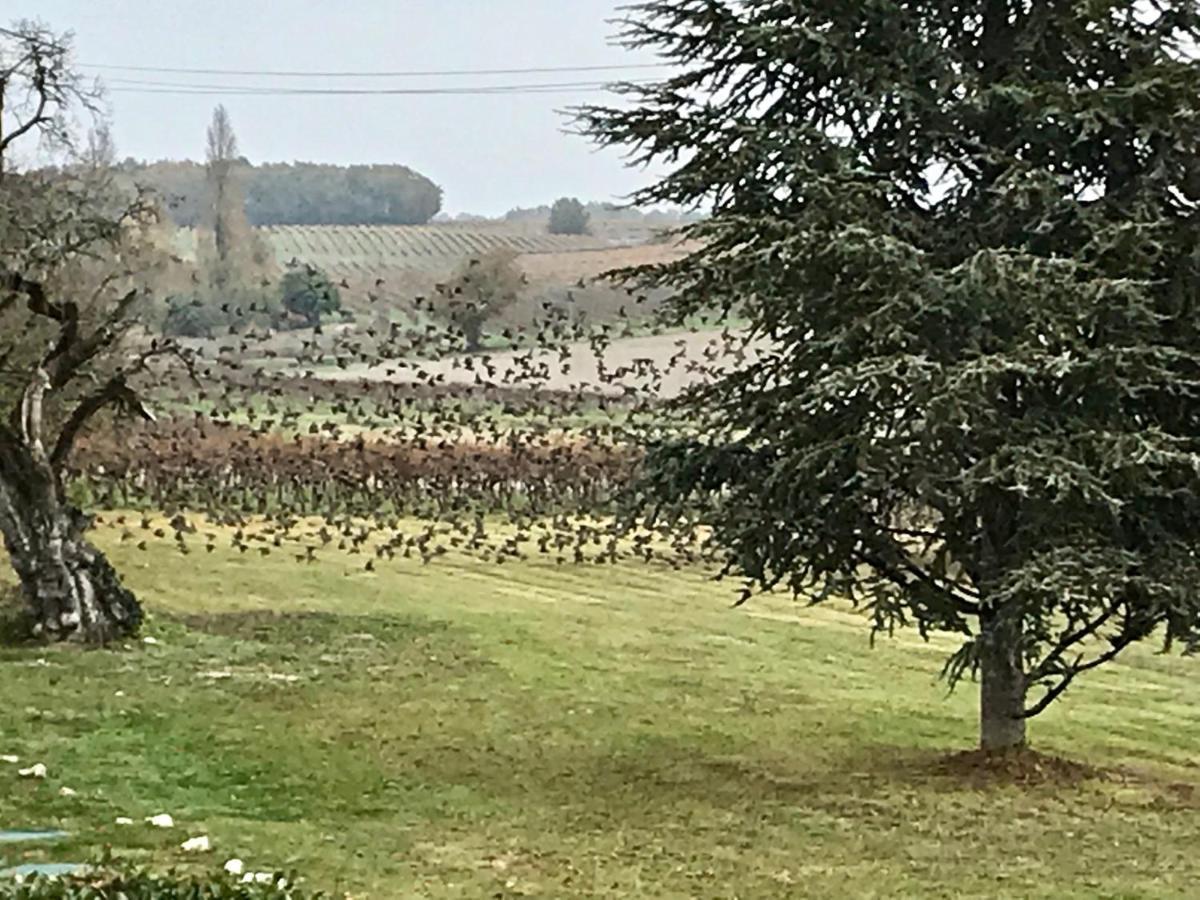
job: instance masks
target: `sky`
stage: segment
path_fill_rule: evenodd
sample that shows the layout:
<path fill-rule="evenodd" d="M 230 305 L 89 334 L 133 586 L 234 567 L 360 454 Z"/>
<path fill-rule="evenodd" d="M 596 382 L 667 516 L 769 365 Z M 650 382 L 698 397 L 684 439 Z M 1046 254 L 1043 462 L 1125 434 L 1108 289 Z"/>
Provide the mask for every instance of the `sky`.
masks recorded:
<path fill-rule="evenodd" d="M 388 78 L 303 78 L 143 72 L 98 67 L 125 66 L 264 71 L 393 72 L 634 65 L 656 62 L 648 51 L 628 51 L 612 43 L 617 0 L 282 0 L 4 0 L 4 19 L 36 18 L 55 29 L 75 32 L 78 62 L 85 74 L 102 76 L 108 89 L 117 156 L 151 159 L 202 158 L 206 127 L 215 103 L 223 103 L 230 112 L 242 154 L 253 162 L 298 160 L 337 163 L 403 163 L 427 175 L 445 190 L 445 211 L 499 215 L 516 206 L 537 206 L 568 194 L 587 200 L 617 201 L 654 175 L 626 167 L 618 150 L 599 151 L 583 138 L 563 132 L 569 121 L 559 111 L 575 103 L 602 101 L 605 93 L 570 88 L 552 93 L 474 95 L 268 96 L 149 92 L 163 88 L 143 83 L 324 88 L 435 88 L 589 82 L 655 76 L 653 68 L 587 72 Z"/>

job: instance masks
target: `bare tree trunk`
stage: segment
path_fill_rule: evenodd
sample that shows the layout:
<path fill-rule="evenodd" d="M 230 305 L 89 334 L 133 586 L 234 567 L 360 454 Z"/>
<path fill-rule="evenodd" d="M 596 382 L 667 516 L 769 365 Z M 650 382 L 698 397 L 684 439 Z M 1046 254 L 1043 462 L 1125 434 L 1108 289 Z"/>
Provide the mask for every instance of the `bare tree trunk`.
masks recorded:
<path fill-rule="evenodd" d="M 1024 714 L 1027 683 L 1022 659 L 1021 636 L 1017 629 L 1000 627 L 995 616 L 981 617 L 981 631 L 979 639 L 980 703 L 980 748 L 986 752 L 1001 753 L 1022 749 L 1026 746 L 1026 720 Z"/>

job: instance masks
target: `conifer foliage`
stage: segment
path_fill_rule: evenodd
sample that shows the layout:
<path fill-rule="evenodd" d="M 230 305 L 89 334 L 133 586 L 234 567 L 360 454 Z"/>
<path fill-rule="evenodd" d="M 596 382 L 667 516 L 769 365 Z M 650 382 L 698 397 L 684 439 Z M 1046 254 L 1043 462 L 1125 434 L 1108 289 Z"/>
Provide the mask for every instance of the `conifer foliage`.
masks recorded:
<path fill-rule="evenodd" d="M 579 109 L 580 130 L 670 172 L 632 199 L 637 205 L 711 206 L 712 217 L 687 229 L 700 246 L 684 261 L 642 271 L 644 282 L 676 288 L 672 312 L 681 319 L 717 301 L 746 319 L 764 350 L 750 363 L 676 400 L 702 422 L 694 441 L 664 443 L 654 451 L 641 498 L 686 525 L 711 524 L 729 565 L 753 587 L 851 598 L 871 611 L 875 629 L 947 630 L 964 636 L 946 674 L 980 676 L 982 748 L 1001 752 L 1026 744 L 1026 720 L 1044 709 L 1081 675 L 1146 637 L 1194 648 L 1200 635 L 1200 344 L 1196 313 L 1200 280 L 1200 68 L 1195 57 L 1200 8 L 1193 0 L 1148 3 L 909 0 L 828 3 L 811 0 L 656 0 L 629 9 L 623 42 L 678 63 L 678 73 L 656 85 L 624 86 L 625 105 Z"/>

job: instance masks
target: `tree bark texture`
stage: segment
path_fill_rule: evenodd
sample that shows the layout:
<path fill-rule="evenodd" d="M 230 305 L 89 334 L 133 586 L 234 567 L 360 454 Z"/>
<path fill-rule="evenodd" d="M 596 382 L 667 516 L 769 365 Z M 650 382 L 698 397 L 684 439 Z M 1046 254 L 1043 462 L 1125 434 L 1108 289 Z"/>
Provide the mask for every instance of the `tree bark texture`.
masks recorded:
<path fill-rule="evenodd" d="M 996 617 L 982 617 L 979 641 L 980 705 L 980 748 L 986 752 L 1001 753 L 1022 749 L 1026 746 L 1026 719 L 1024 715 L 1027 684 L 1022 657 L 1021 636 L 1018 629 L 1011 627 L 1002 627 Z"/>
<path fill-rule="evenodd" d="M 51 463 L 40 439 L 40 393 L 31 389 L 25 408 L 24 424 L 20 432 L 0 425 L 0 534 L 25 598 L 34 634 L 51 640 L 74 640 L 102 643 L 135 633 L 142 621 L 142 609 L 133 593 L 125 587 L 107 558 L 85 538 L 89 519 L 66 499 L 59 472 Z"/>

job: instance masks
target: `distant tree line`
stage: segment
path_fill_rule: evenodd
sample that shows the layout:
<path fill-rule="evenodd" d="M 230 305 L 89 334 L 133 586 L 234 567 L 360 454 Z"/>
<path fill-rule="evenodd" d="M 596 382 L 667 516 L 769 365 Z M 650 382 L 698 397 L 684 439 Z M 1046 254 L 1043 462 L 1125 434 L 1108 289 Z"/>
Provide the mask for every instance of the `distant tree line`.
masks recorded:
<path fill-rule="evenodd" d="M 441 209 L 442 189 L 425 176 L 401 165 L 341 166 L 311 163 L 272 163 L 254 166 L 242 158 L 238 160 L 239 179 L 243 187 L 246 218 L 251 225 L 412 225 L 428 223 Z M 162 161 L 149 163 L 128 159 L 119 165 L 121 175 L 159 193 L 172 220 L 182 228 L 204 224 L 206 204 L 206 164 L 190 161 Z"/>
<path fill-rule="evenodd" d="M 594 201 L 583 203 L 575 198 L 561 198 L 555 204 L 509 210 L 502 218 L 508 222 L 546 222 L 550 220 L 555 208 L 565 209 L 564 200 L 572 206 L 579 204 L 587 220 L 593 222 L 602 221 L 638 223 L 656 227 L 671 227 L 701 220 L 706 217 L 703 212 L 662 209 L 639 209 L 607 202 Z"/>

